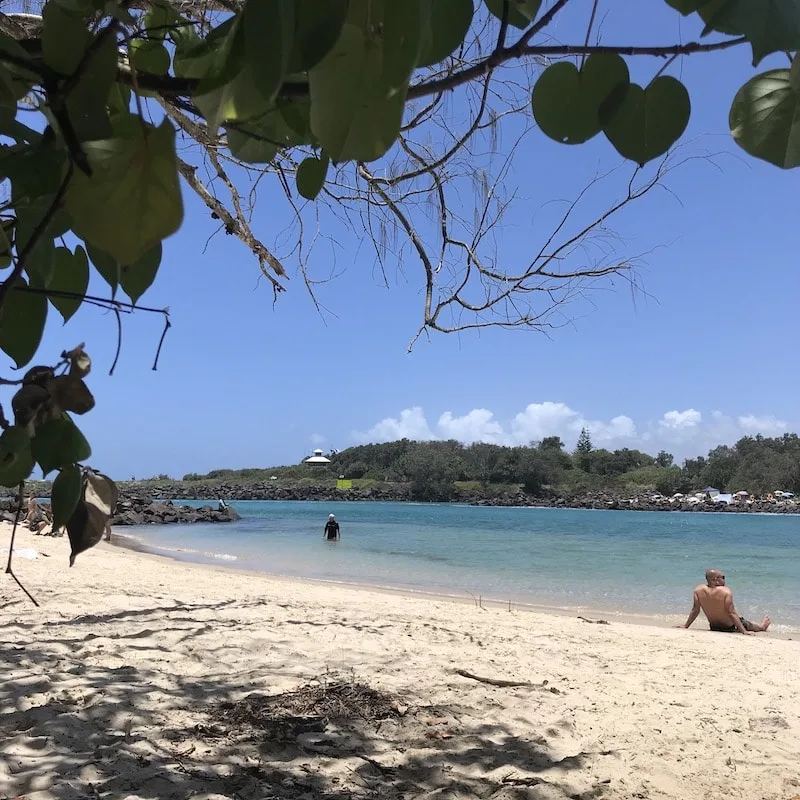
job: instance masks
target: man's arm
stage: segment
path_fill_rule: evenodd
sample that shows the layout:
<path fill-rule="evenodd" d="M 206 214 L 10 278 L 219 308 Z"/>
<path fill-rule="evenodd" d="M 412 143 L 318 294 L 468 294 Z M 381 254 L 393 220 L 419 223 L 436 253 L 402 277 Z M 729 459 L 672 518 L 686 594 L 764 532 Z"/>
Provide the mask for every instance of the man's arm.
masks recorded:
<path fill-rule="evenodd" d="M 726 596 L 726 611 L 739 632 L 745 635 L 755 635 L 751 632 L 746 630 L 743 625 L 739 616 L 734 607 L 732 590 L 729 590 Z"/>
<path fill-rule="evenodd" d="M 677 627 L 689 628 L 697 618 L 701 610 L 701 606 L 699 596 L 696 589 L 693 595 L 693 605 L 688 617 L 686 623 Z"/>

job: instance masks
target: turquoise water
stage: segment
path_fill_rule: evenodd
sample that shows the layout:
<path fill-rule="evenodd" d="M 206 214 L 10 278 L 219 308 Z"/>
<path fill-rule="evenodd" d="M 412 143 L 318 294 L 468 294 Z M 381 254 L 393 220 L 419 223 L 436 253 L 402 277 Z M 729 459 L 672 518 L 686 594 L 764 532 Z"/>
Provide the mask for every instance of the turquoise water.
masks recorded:
<path fill-rule="evenodd" d="M 745 616 L 758 620 L 768 612 L 783 631 L 800 629 L 800 516 L 598 511 L 560 509 L 500 508 L 400 503 L 336 503 L 243 501 L 231 503 L 243 518 L 234 524 L 180 525 L 117 528 L 115 533 L 133 537 L 148 548 L 182 558 L 284 575 L 543 605 L 548 607 L 642 614 L 663 617 L 687 614 L 693 589 L 709 566 L 723 569 L 735 594 L 737 609 Z M 321 536 L 328 513 L 335 513 L 342 527 L 342 541 L 328 543 Z"/>

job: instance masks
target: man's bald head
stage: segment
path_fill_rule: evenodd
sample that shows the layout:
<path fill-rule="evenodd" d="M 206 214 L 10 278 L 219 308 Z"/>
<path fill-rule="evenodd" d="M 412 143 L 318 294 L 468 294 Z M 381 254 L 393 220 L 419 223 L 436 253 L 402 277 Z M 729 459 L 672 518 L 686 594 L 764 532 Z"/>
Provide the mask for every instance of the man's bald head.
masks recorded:
<path fill-rule="evenodd" d="M 714 586 L 718 585 L 723 582 L 724 582 L 725 578 L 724 574 L 720 570 L 716 569 L 708 569 L 705 574 L 706 581 L 709 586 Z"/>

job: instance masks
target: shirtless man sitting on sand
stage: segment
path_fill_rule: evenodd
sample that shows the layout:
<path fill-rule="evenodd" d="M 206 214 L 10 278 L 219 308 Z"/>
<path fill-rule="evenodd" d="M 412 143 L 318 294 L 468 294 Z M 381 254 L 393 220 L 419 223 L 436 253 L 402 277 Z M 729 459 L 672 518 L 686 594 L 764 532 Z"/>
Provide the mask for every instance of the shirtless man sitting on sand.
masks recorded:
<path fill-rule="evenodd" d="M 753 623 L 741 617 L 735 610 L 732 590 L 725 585 L 725 576 L 720 570 L 710 569 L 706 571 L 706 585 L 700 585 L 694 590 L 693 606 L 686 623 L 677 627 L 690 628 L 702 609 L 707 619 L 711 630 L 722 632 L 739 632 L 746 635 L 752 635 L 757 632 L 767 631 L 771 622 L 769 616 L 765 616 L 760 625 Z"/>

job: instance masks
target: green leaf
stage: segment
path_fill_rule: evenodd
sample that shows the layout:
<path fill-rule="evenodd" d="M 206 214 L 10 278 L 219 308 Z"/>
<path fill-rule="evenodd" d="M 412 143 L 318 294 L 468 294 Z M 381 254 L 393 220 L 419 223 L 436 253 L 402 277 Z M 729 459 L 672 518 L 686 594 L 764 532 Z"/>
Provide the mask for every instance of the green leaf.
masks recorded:
<path fill-rule="evenodd" d="M 11 240 L 13 236 L 16 220 L 6 220 L 0 223 L 0 268 L 5 268 L 11 265 L 12 261 L 12 249 Z"/>
<path fill-rule="evenodd" d="M 329 158 L 325 153 L 321 158 L 309 157 L 303 160 L 297 169 L 296 178 L 296 183 L 299 194 L 309 200 L 315 200 L 322 188 L 324 184 L 329 164 Z"/>
<path fill-rule="evenodd" d="M 554 140 L 569 144 L 579 144 L 589 140 L 602 130 L 599 111 L 614 90 L 629 83 L 629 73 L 625 60 L 617 54 L 590 54 L 579 72 L 575 65 L 565 61 L 554 64 L 546 69 L 535 84 L 532 96 L 533 115 L 543 133 Z"/>
<path fill-rule="evenodd" d="M 269 104 L 273 101 L 282 83 L 287 67 L 293 44 L 295 24 L 293 0 L 246 0 L 242 14 L 242 26 L 244 33 L 245 62 L 251 73 L 255 87 Z"/>
<path fill-rule="evenodd" d="M 52 240 L 63 235 L 71 228 L 71 223 L 63 210 L 59 210 L 54 214 L 45 227 L 39 230 L 42 221 L 48 215 L 55 200 L 55 194 L 39 195 L 42 190 L 49 190 L 51 186 L 60 183 L 60 164 L 52 165 L 53 173 L 49 171 L 51 166 L 45 154 L 40 164 L 40 172 L 34 175 L 27 171 L 34 162 L 23 158 L 19 159 L 12 177 L 12 199 L 16 212 L 15 248 L 20 255 L 27 247 L 33 235 L 38 231 L 34 250 L 29 253 L 25 268 L 29 276 L 36 279 L 40 286 L 46 285 L 52 275 L 53 265 L 52 261 L 54 245 Z M 26 148 L 32 153 L 41 152 L 41 148 Z"/>
<path fill-rule="evenodd" d="M 320 62 L 330 51 L 338 38 L 347 15 L 348 7 L 348 0 L 326 0 L 325 4 L 317 0 L 295 0 L 294 27 L 293 45 L 287 69 L 288 73 L 306 72 Z M 472 0 L 462 0 L 471 4 Z"/>
<path fill-rule="evenodd" d="M 50 292 L 68 292 L 79 297 L 68 297 L 49 295 L 50 302 L 59 312 L 63 318 L 65 323 L 73 316 L 80 306 L 88 288 L 89 278 L 89 267 L 86 252 L 82 247 L 78 246 L 73 253 L 67 248 L 56 248 L 54 255 L 55 269 L 47 287 Z"/>
<path fill-rule="evenodd" d="M 422 31 L 423 23 L 422 0 L 407 0 L 400 2 L 393 0 L 385 0 L 381 34 L 382 32 L 383 68 L 381 78 L 382 85 L 392 90 L 406 87 L 419 58 L 423 42 Z M 370 26 L 366 31 L 368 42 L 372 30 Z"/>
<path fill-rule="evenodd" d="M 685 87 L 676 79 L 669 76 L 662 76 L 653 80 L 645 89 L 633 83 L 610 96 L 600 112 L 603 129 L 608 139 L 622 156 L 642 165 L 664 154 L 678 140 L 685 130 L 690 117 L 691 107 L 689 95 Z"/>
<path fill-rule="evenodd" d="M 198 95 L 193 95 L 194 102 L 206 119 L 208 127 L 215 135 L 223 121 L 244 122 L 256 118 L 265 113 L 270 107 L 271 103 L 267 101 L 257 87 L 249 67 L 245 66 L 232 81 L 214 90 Z"/>
<path fill-rule="evenodd" d="M 63 467 L 53 482 L 51 492 L 51 503 L 53 518 L 52 527 L 54 532 L 67 524 L 81 498 L 83 481 L 80 468 L 74 463 Z"/>
<path fill-rule="evenodd" d="M 32 250 L 29 250 L 25 264 L 25 270 L 31 281 L 38 288 L 44 288 L 53 276 L 54 262 L 55 238 L 62 236 L 69 228 L 69 223 L 65 214 L 59 211 L 40 233 Z M 20 203 L 17 210 L 15 244 L 17 253 L 21 254 L 27 247 L 42 218 L 54 201 L 49 197 L 29 206 Z"/>
<path fill-rule="evenodd" d="M 128 26 L 134 26 L 136 23 L 136 19 L 121 3 L 116 0 L 108 0 L 103 6 L 104 15 L 111 17 L 119 21 Z"/>
<path fill-rule="evenodd" d="M 51 198 L 60 188 L 67 165 L 66 152 L 51 141 L 40 140 L 35 146 L 20 146 L 9 149 L 10 158 L 3 162 L 5 175 L 10 178 L 12 185 L 12 202 L 17 209 L 24 203 L 31 207 L 35 203 L 43 214 L 49 207 Z"/>
<path fill-rule="evenodd" d="M 736 143 L 749 154 L 784 169 L 800 166 L 800 93 L 793 86 L 793 73 L 797 72 L 798 60 L 796 56 L 791 69 L 775 69 L 753 77 L 739 89 L 732 103 L 729 118 L 731 132 Z"/>
<path fill-rule="evenodd" d="M 109 115 L 122 114 L 126 115 L 130 113 L 131 91 L 129 87 L 118 83 L 114 83 L 109 93 L 108 104 Z"/>
<path fill-rule="evenodd" d="M 343 26 L 341 35 L 331 52 L 309 72 L 309 85 L 311 102 L 311 129 L 335 163 L 349 160 L 372 161 L 384 155 L 394 143 L 399 133 L 402 122 L 407 86 L 388 85 L 384 77 L 384 39 L 372 32 L 368 33 L 348 22 Z M 397 76 L 397 65 L 393 63 L 390 75 L 393 83 Z"/>
<path fill-rule="evenodd" d="M 18 101 L 29 93 L 35 82 L 33 75 L 22 68 L 9 64 L 3 65 L 0 71 L 0 104 L 16 115 Z M 10 53 L 4 45 L 4 40 L 0 38 L 0 52 Z M 29 55 L 23 50 L 19 58 L 29 59 Z"/>
<path fill-rule="evenodd" d="M 713 0 L 704 4 L 698 9 L 701 16 L 706 23 L 706 31 L 713 30 L 732 35 L 744 35 L 751 44 L 753 56 L 753 64 L 757 65 L 766 55 L 775 52 L 800 50 L 800 0 Z"/>
<path fill-rule="evenodd" d="M 12 288 L 6 296 L 0 315 L 0 347 L 16 364 L 19 368 L 29 363 L 40 344 L 47 316 L 47 301 L 46 296 Z M 20 278 L 14 286 L 27 287 L 26 281 Z"/>
<path fill-rule="evenodd" d="M 255 120 L 235 127 L 228 127 L 227 132 L 228 145 L 231 152 L 237 159 L 250 163 L 269 163 L 280 149 L 301 144 L 314 144 L 315 140 L 310 130 L 310 104 L 307 98 L 279 99 L 272 108 Z"/>
<path fill-rule="evenodd" d="M 429 14 L 423 25 L 422 44 L 417 66 L 422 67 L 429 66 L 440 62 L 452 54 L 463 42 L 471 24 L 474 12 L 473 0 L 436 0 L 429 5 Z"/>
<path fill-rule="evenodd" d="M 239 16 L 233 16 L 211 31 L 205 39 L 198 40 L 187 35 L 176 49 L 173 61 L 173 68 L 176 76 L 202 79 L 196 94 L 202 94 L 218 88 L 232 80 L 241 70 L 245 62 L 243 40 Z"/>
<path fill-rule="evenodd" d="M 74 565 L 77 555 L 89 549 L 99 543 L 103 536 L 108 518 L 97 508 L 81 500 L 77 505 L 67 524 L 67 531 L 71 546 L 69 562 L 70 568 Z"/>
<path fill-rule="evenodd" d="M 15 423 L 19 426 L 28 426 L 41 411 L 46 409 L 51 399 L 48 391 L 41 385 L 34 383 L 26 383 L 14 395 L 11 402 L 14 413 Z M 43 369 L 34 367 L 33 371 Z"/>
<path fill-rule="evenodd" d="M 152 284 L 160 266 L 162 255 L 162 246 L 160 242 L 134 263 L 129 265 L 121 266 L 120 282 L 122 288 L 135 306 L 139 299 Z"/>
<path fill-rule="evenodd" d="M 99 472 L 88 471 L 85 480 L 83 499 L 86 504 L 94 507 L 105 516 L 110 517 L 115 512 L 119 496 L 118 486 L 109 478 Z"/>
<path fill-rule="evenodd" d="M 0 31 L 0 51 L 16 58 L 28 59 L 30 55 L 27 50 L 23 47 L 13 38 L 7 34 Z"/>
<path fill-rule="evenodd" d="M 25 265 L 25 271 L 29 278 L 31 286 L 42 289 L 48 285 L 53 276 L 55 268 L 55 242 L 48 237 L 38 241 L 33 251 L 30 252 Z M 18 231 L 23 228 L 20 224 Z"/>
<path fill-rule="evenodd" d="M 67 99 L 66 106 L 72 126 L 80 141 L 86 141 L 105 138 L 111 135 L 111 127 L 106 106 L 106 101 L 116 80 L 118 64 L 118 55 L 115 37 L 108 37 L 95 49 L 82 70 L 81 77 Z"/>
<path fill-rule="evenodd" d="M 135 69 L 158 75 L 166 74 L 170 68 L 171 60 L 170 55 L 165 46 L 158 41 L 147 39 L 133 39 L 129 49 L 130 63 Z"/>
<path fill-rule="evenodd" d="M 42 55 L 47 66 L 64 76 L 72 75 L 80 63 L 92 37 L 85 21 L 80 15 L 69 11 L 63 5 L 53 2 L 46 2 L 42 11 L 43 26 L 41 36 Z"/>
<path fill-rule="evenodd" d="M 97 271 L 108 284 L 112 291 L 112 299 L 115 297 L 116 291 L 120 283 L 121 269 L 119 262 L 116 259 L 99 249 L 87 244 L 87 249 L 88 256 Z"/>
<path fill-rule="evenodd" d="M 122 263 L 133 263 L 163 239 L 178 230 L 184 216 L 178 176 L 174 128 L 166 119 L 156 128 L 134 115 L 120 116 L 114 118 L 115 137 L 111 139 L 85 143 L 85 151 L 94 172 L 91 178 L 76 170 L 65 197 L 65 208 L 72 220 L 74 232 L 93 246 L 109 254 Z"/>
<path fill-rule="evenodd" d="M 541 5 L 541 0 L 509 0 L 508 24 L 521 29 L 527 28 L 535 18 Z M 503 0 L 484 0 L 486 6 L 491 13 L 498 19 L 502 19 L 504 8 Z"/>
<path fill-rule="evenodd" d="M 254 124 L 246 124 L 235 128 L 227 128 L 226 131 L 229 150 L 235 158 L 246 163 L 263 164 L 271 162 L 281 148 L 270 139 Z"/>
<path fill-rule="evenodd" d="M 210 131 L 215 134 L 223 121 L 241 122 L 251 120 L 265 113 L 270 107 L 283 81 L 291 49 L 294 21 L 291 0 L 253 0 L 245 5 L 238 28 L 230 32 L 231 47 L 244 52 L 244 60 L 237 73 L 224 82 L 203 80 L 193 94 L 193 101 L 205 117 Z"/>
<path fill-rule="evenodd" d="M 157 1 L 143 18 L 142 22 L 148 38 L 154 41 L 163 41 L 167 33 L 179 20 L 178 16 L 171 7 L 164 3 Z"/>
<path fill-rule="evenodd" d="M 31 443 L 29 435 L 26 429 L 17 425 L 6 428 L 0 436 L 0 485 L 8 487 L 14 487 L 28 478 L 34 466 L 34 462 L 31 452 Z"/>
<path fill-rule="evenodd" d="M 51 378 L 47 383 L 46 388 L 52 400 L 60 409 L 81 415 L 90 412 L 95 405 L 95 400 L 83 379 L 71 373 Z"/>
<path fill-rule="evenodd" d="M 37 428 L 31 444 L 32 452 L 34 459 L 40 466 L 44 476 L 55 469 L 59 469 L 70 464 L 88 459 L 91 455 L 91 448 L 82 433 L 68 416 L 64 415 L 60 418 L 49 420 Z"/>
<path fill-rule="evenodd" d="M 16 112 L 16 102 L 27 94 L 38 81 L 36 74 L 21 67 L 6 63 L 2 71 L 3 97 L 2 102 L 11 104 Z M 16 59 L 26 61 L 30 60 L 30 54 L 15 40 L 5 33 L 0 32 L 0 51 Z"/>

